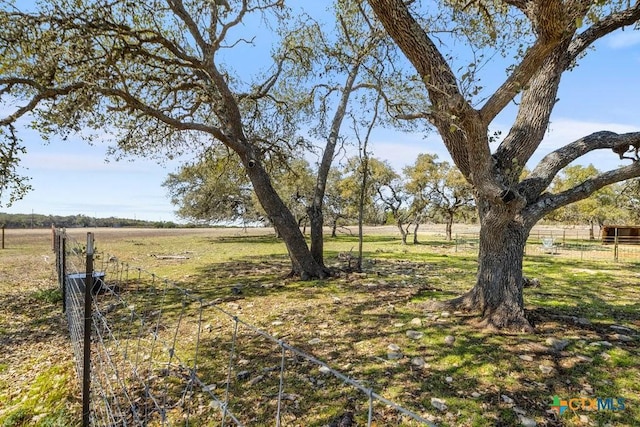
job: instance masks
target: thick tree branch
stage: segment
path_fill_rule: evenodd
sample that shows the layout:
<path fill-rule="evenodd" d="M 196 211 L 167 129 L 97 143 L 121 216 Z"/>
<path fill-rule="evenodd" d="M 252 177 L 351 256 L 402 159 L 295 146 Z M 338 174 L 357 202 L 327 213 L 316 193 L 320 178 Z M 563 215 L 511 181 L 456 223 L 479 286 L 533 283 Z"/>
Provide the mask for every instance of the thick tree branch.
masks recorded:
<path fill-rule="evenodd" d="M 636 161 L 630 165 L 624 166 L 614 170 L 602 173 L 592 178 L 587 179 L 578 185 L 570 189 L 557 194 L 546 193 L 534 203 L 526 207 L 522 212 L 523 217 L 528 221 L 535 223 L 543 216 L 561 207 L 587 198 L 599 189 L 611 184 L 640 176 L 640 162 Z"/>
<path fill-rule="evenodd" d="M 443 140 L 455 163 L 466 177 L 470 177 L 470 163 L 467 142 L 461 132 L 451 132 L 452 122 L 473 115 L 472 109 L 463 96 L 458 88 L 456 78 L 445 59 L 424 30 L 414 18 L 402 0 L 369 0 L 370 5 L 386 30 L 415 68 L 421 77 L 434 107 L 433 112 L 433 123 L 441 133 Z"/>
<path fill-rule="evenodd" d="M 531 3 L 534 11 L 533 16 L 529 15 L 538 36 L 535 42 L 527 51 L 524 57 L 508 78 L 488 100 L 480 110 L 480 114 L 484 123 L 488 125 L 506 106 L 518 93 L 524 89 L 530 80 L 545 62 L 548 56 L 562 39 L 563 34 L 566 29 L 566 12 L 565 7 L 560 0 L 539 0 Z"/>
<path fill-rule="evenodd" d="M 600 131 L 579 139 L 546 155 L 527 178 L 522 181 L 519 185 L 519 191 L 527 200 L 529 204 L 537 202 L 541 193 L 546 190 L 558 172 L 575 160 L 589 152 L 599 149 L 612 149 L 626 144 L 633 145 L 640 144 L 640 132 L 622 134 L 606 131 Z M 612 151 L 610 155 L 616 155 Z"/>
<path fill-rule="evenodd" d="M 565 67 L 568 68 L 585 49 L 592 45 L 595 41 L 612 32 L 625 26 L 632 25 L 640 19 L 640 1 L 636 1 L 634 6 L 622 11 L 614 13 L 600 20 L 583 32 L 574 38 L 567 52 Z"/>

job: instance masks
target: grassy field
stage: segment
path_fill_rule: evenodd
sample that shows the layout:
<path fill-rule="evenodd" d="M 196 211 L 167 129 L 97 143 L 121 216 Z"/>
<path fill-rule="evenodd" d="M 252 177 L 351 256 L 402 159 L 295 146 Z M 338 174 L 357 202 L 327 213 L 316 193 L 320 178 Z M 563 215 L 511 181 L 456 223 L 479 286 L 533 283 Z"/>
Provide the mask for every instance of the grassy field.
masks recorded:
<path fill-rule="evenodd" d="M 422 244 L 402 246 L 393 229 L 371 230 L 365 243 L 364 273 L 342 273 L 328 281 L 300 282 L 285 278 L 289 266 L 285 247 L 267 230 L 112 230 L 94 229 L 98 251 L 177 282 L 208 301 L 220 301 L 220 306 L 248 322 L 329 363 L 351 377 L 373 384 L 380 394 L 444 426 L 569 426 L 636 426 L 640 417 L 640 336 L 640 264 L 576 260 L 537 252 L 525 257 L 525 275 L 539 279 L 540 287 L 525 289 L 525 301 L 537 328 L 536 334 L 490 334 L 475 327 L 471 314 L 426 311 L 429 301 L 447 299 L 466 291 L 473 283 L 477 262 L 472 254 L 458 253 L 439 236 L 429 233 L 420 235 Z M 7 230 L 6 247 L 0 254 L 0 426 L 75 426 L 80 418 L 79 391 L 66 325 L 56 285 L 49 230 Z M 337 255 L 358 246 L 355 236 L 343 235 L 326 241 L 326 263 L 338 270 L 346 265 Z M 316 411 L 315 425 L 327 425 L 346 403 L 327 392 L 327 401 L 299 411 Z M 589 399 L 624 399 L 624 410 L 588 410 Z M 560 418 L 551 409 L 554 395 L 573 404 Z M 403 358 L 392 360 L 386 357 L 390 343 L 402 349 Z M 81 243 L 88 230 L 68 230 Z M 214 365 L 217 356 L 213 350 L 202 364 Z M 419 332 L 419 339 L 406 336 L 409 330 Z M 432 398 L 444 403 L 446 407 L 435 408 Z M 456 339 L 452 345 L 444 344 L 448 336 Z M 241 286 L 241 295 L 228 298 Z M 215 331 L 206 339 L 216 343 Z M 340 385 L 326 384 L 324 391 Z M 306 425 L 292 421 L 286 425 Z"/>

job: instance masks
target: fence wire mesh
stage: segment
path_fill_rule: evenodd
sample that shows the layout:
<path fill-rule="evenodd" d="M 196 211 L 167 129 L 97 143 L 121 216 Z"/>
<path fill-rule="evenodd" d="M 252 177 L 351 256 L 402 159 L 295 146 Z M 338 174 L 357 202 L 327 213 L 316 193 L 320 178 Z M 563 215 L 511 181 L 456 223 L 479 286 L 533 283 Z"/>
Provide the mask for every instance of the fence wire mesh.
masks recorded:
<path fill-rule="evenodd" d="M 91 407 L 90 418 L 92 426 L 245 426 L 274 425 L 278 426 L 399 425 L 413 426 L 432 425 L 428 413 L 418 414 L 380 395 L 369 385 L 345 375 L 324 362 L 247 322 L 221 306 L 218 301 L 205 301 L 193 292 L 143 269 L 130 266 L 109 255 L 96 255 L 97 265 L 92 295 Z M 83 364 L 84 280 L 83 246 L 74 243 L 67 248 L 64 282 L 66 311 L 80 379 L 83 374 Z"/>

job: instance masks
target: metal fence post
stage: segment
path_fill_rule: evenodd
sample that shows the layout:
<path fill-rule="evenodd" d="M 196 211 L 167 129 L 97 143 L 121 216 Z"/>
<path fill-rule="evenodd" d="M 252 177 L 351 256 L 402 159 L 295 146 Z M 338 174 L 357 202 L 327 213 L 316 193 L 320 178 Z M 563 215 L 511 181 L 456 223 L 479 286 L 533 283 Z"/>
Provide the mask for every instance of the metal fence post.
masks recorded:
<path fill-rule="evenodd" d="M 93 280 L 93 252 L 94 250 L 93 233 L 87 232 L 86 259 L 85 291 L 84 322 L 84 342 L 83 365 L 83 427 L 90 427 L 90 404 L 91 368 L 91 339 L 92 317 L 92 302 Z"/>
<path fill-rule="evenodd" d="M 63 313 L 67 312 L 66 311 L 66 305 L 67 301 L 66 294 L 67 291 L 66 280 L 66 233 L 63 232 L 60 236 L 58 234 L 59 244 L 58 248 L 60 260 L 59 269 L 59 278 L 62 290 L 63 308 Z"/>

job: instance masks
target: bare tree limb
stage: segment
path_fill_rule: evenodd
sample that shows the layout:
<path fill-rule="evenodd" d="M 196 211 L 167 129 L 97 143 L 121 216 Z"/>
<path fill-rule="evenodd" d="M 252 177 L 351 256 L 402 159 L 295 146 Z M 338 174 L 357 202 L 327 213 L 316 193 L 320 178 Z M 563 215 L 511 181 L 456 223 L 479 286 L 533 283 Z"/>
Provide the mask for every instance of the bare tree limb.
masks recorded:
<path fill-rule="evenodd" d="M 634 145 L 640 143 L 640 132 L 620 134 L 607 131 L 601 131 L 581 138 L 546 155 L 526 179 L 519 184 L 519 192 L 525 196 L 529 203 L 535 203 L 538 199 L 541 193 L 547 189 L 558 172 L 575 160 L 584 155 L 592 151 L 599 149 L 612 149 L 615 147 L 626 144 Z"/>
<path fill-rule="evenodd" d="M 635 161 L 630 165 L 624 166 L 614 170 L 602 173 L 592 178 L 587 179 L 578 185 L 570 189 L 557 194 L 546 193 L 541 196 L 536 202 L 529 205 L 522 211 L 523 216 L 534 223 L 540 218 L 558 208 L 587 198 L 595 192 L 608 185 L 629 179 L 635 178 L 640 176 L 640 161 Z"/>

